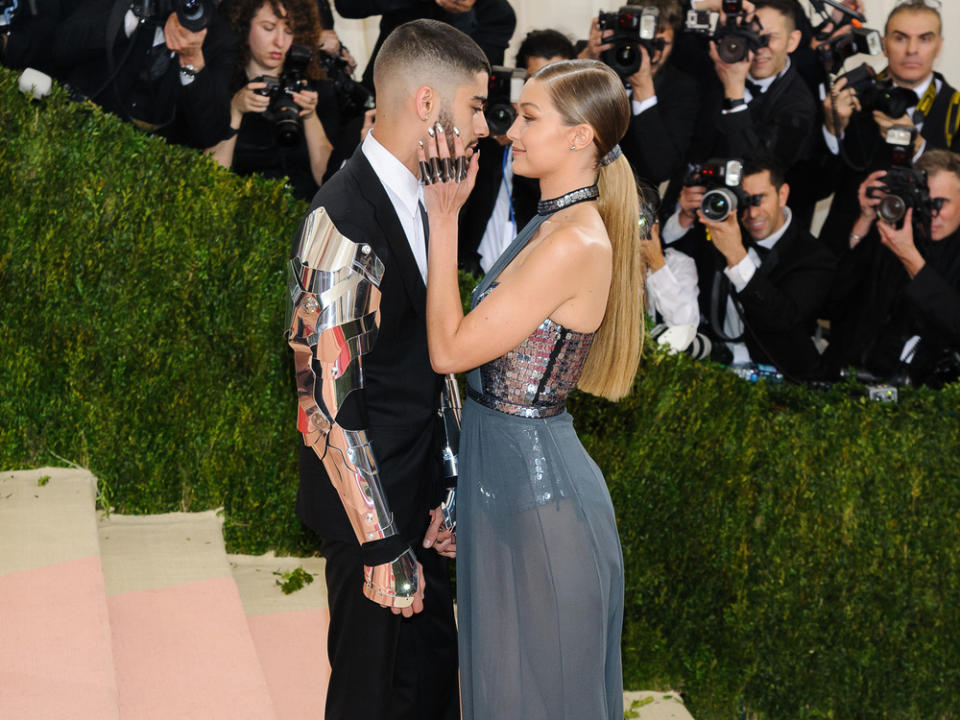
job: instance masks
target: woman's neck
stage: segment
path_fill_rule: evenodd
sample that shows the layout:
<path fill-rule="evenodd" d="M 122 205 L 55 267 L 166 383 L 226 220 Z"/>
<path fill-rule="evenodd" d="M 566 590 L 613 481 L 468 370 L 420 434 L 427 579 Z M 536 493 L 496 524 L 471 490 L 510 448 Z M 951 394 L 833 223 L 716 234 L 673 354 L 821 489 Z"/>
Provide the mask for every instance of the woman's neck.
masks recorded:
<path fill-rule="evenodd" d="M 278 76 L 282 71 L 282 67 L 275 70 L 269 69 L 262 66 L 255 60 L 251 58 L 247 64 L 245 70 L 248 80 L 261 76 Z"/>
<path fill-rule="evenodd" d="M 575 190 L 595 184 L 597 179 L 596 171 L 590 168 L 576 171 L 559 172 L 540 178 L 540 195 L 543 200 L 556 198 Z"/>

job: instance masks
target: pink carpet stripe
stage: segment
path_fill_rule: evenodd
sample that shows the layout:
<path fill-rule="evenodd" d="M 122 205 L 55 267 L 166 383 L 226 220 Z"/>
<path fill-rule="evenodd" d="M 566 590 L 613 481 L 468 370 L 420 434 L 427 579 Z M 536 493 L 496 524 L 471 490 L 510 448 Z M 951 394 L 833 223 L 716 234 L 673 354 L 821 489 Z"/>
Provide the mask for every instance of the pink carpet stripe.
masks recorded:
<path fill-rule="evenodd" d="M 278 720 L 323 720 L 325 698 L 330 670 L 327 654 L 327 630 L 329 623 L 329 610 L 323 609 L 248 617 L 248 622 L 277 713 Z"/>
<path fill-rule="evenodd" d="M 88 557 L 0 576 L 0 718 L 14 720 L 114 720 L 118 717 L 117 691 L 111 647 L 110 630 L 101 564 L 98 557 Z"/>
<path fill-rule="evenodd" d="M 276 717 L 248 628 L 237 589 L 230 577 L 191 583 L 160 589 L 112 596 L 108 598 L 122 720 L 271 720 Z"/>

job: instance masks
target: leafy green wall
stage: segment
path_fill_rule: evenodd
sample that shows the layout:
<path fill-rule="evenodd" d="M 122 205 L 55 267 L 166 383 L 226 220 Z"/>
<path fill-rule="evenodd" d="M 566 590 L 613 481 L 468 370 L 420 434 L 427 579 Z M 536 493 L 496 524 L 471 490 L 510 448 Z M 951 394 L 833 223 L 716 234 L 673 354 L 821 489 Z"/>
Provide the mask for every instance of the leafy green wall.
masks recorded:
<path fill-rule="evenodd" d="M 650 351 L 632 396 L 618 405 L 579 395 L 570 404 L 585 445 L 604 470 L 617 510 L 627 569 L 624 657 L 626 687 L 681 687 L 697 719 L 733 718 L 748 710 L 769 718 L 956 718 L 960 693 L 960 389 L 905 392 L 899 406 L 869 404 L 852 384 L 827 393 L 744 383 L 720 369 Z M 225 506 L 225 537 L 232 552 L 305 552 L 317 547 L 294 517 L 297 436 L 290 356 L 282 339 L 285 257 L 304 208 L 277 183 L 235 177 L 195 153 L 144 135 L 86 105 L 70 104 L 60 91 L 41 103 L 29 102 L 15 90 L 16 75 L 0 70 L 0 468 L 72 461 L 92 469 L 101 480 L 104 500 L 121 512 L 156 512 Z"/>

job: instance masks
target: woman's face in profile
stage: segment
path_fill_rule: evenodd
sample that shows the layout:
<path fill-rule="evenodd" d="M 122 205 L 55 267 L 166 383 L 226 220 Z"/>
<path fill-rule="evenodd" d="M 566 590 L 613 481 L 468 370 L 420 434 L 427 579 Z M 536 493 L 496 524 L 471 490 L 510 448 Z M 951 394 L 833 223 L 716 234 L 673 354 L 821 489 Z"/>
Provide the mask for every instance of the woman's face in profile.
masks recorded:
<path fill-rule="evenodd" d="M 250 49 L 251 59 L 271 74 L 279 75 L 282 69 L 286 54 L 292 44 L 293 38 L 292 30 L 286 18 L 286 10 L 280 6 L 283 15 L 278 17 L 269 3 L 264 3 L 259 9 L 252 19 L 248 39 L 248 45 Z"/>
<path fill-rule="evenodd" d="M 532 78 L 524 86 L 517 103 L 517 118 L 506 134 L 513 146 L 513 171 L 521 176 L 539 177 L 556 166 L 563 153 L 568 152 L 575 132 L 573 128 L 565 123 L 553 103 L 543 83 Z"/>

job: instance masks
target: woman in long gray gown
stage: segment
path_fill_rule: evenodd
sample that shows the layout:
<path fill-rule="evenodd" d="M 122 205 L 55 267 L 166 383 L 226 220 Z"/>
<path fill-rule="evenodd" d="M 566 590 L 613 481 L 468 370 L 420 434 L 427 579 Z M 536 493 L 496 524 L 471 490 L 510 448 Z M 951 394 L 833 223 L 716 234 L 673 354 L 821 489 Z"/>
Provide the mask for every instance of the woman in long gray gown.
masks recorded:
<path fill-rule="evenodd" d="M 461 439 L 456 541 L 463 720 L 622 720 L 620 639 L 623 611 L 623 565 L 614 512 L 603 477 L 578 440 L 564 402 L 574 387 L 615 400 L 629 393 L 638 366 L 642 336 L 641 299 L 643 276 L 638 237 L 639 200 L 632 170 L 617 146 L 629 123 L 629 104 L 621 81 L 609 68 L 595 61 L 565 61 L 546 66 L 528 81 L 518 101 L 518 118 L 509 131 L 516 174 L 539 178 L 543 197 L 538 212 L 474 291 L 472 312 L 463 316 L 457 281 L 457 216 L 475 178 L 477 160 L 473 159 L 465 182 L 437 182 L 424 188 L 430 226 L 427 322 L 431 362 L 439 373 L 470 371 Z M 446 136 L 440 131 L 420 159 L 450 156 Z M 464 154 L 457 133 L 453 153 Z"/>

